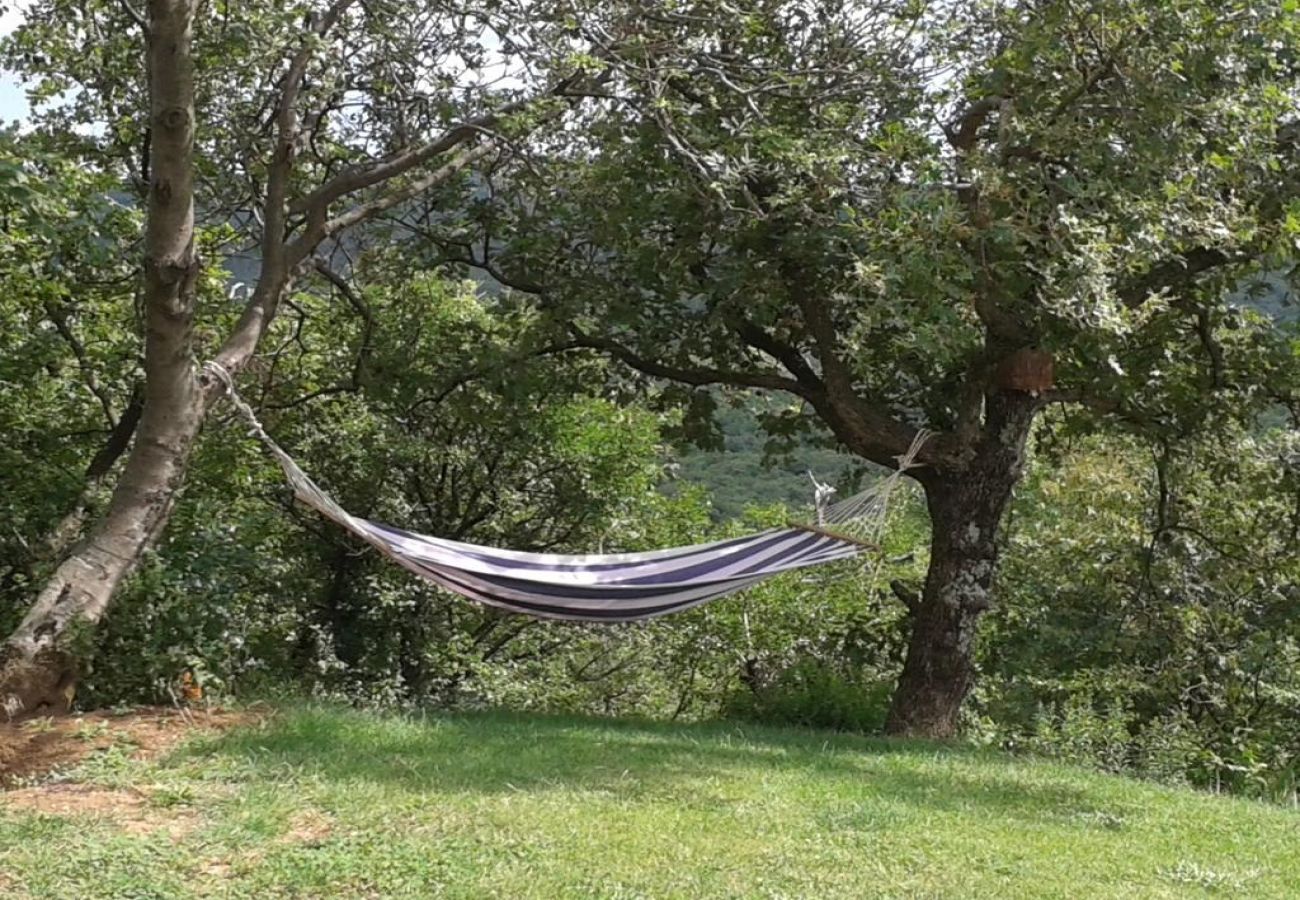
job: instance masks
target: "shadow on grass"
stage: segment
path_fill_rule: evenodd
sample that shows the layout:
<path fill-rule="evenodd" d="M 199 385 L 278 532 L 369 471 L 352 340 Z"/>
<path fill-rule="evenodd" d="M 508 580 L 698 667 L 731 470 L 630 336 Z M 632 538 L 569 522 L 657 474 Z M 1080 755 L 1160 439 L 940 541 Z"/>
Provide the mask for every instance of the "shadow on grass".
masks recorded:
<path fill-rule="evenodd" d="M 672 796 L 684 802 L 717 802 L 700 786 L 720 780 L 775 777 L 808 778 L 845 788 L 844 797 L 879 797 L 937 811 L 968 809 L 1051 818 L 1093 809 L 1097 802 L 1087 791 L 1063 785 L 1043 785 L 1018 777 L 1016 768 L 983 752 L 955 746 L 723 723 L 689 725 L 501 713 L 398 716 L 331 708 L 293 709 L 259 728 L 235 731 L 191 747 L 184 756 L 241 760 L 254 777 L 276 782 L 292 771 L 342 783 L 370 782 L 414 793 L 458 792 L 484 794 L 527 791 L 578 790 L 614 792 L 626 797 Z"/>

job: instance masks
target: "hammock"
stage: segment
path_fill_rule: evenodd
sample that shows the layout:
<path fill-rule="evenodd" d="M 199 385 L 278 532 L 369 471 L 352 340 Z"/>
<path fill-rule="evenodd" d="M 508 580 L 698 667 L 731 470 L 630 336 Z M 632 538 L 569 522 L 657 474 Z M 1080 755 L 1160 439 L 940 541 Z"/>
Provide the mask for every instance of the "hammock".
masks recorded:
<path fill-rule="evenodd" d="M 688 609 L 741 590 L 781 573 L 855 557 L 877 547 L 868 541 L 822 527 L 829 524 L 866 523 L 868 532 L 877 535 L 883 528 L 888 497 L 906 469 L 911 465 L 927 435 L 922 431 L 891 474 L 866 491 L 833 505 L 827 503 L 834 490 L 814 480 L 818 526 L 795 524 L 737 538 L 653 552 L 583 555 L 536 553 L 503 550 L 413 533 L 349 514 L 315 484 L 262 427 L 251 407 L 236 393 L 230 374 L 215 362 L 204 366 L 224 384 L 229 399 L 278 461 L 297 499 L 363 540 L 400 565 L 428 581 L 482 604 L 536 617 L 591 622 L 623 622 L 647 619 Z"/>

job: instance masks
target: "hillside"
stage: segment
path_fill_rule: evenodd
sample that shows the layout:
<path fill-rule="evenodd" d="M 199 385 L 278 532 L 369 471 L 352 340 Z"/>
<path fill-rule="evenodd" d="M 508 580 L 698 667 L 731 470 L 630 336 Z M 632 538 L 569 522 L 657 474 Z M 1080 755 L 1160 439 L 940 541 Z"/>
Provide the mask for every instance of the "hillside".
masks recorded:
<path fill-rule="evenodd" d="M 742 406 L 719 406 L 716 423 L 725 443 L 722 450 L 684 449 L 681 454 L 678 476 L 681 480 L 703 486 L 710 492 L 715 519 L 723 520 L 737 517 L 750 505 L 784 504 L 792 509 L 805 509 L 811 504 L 813 494 L 809 471 L 819 479 L 847 489 L 851 480 L 862 475 L 863 463 L 853 457 L 805 439 L 796 443 L 788 454 L 768 453 L 768 439 L 757 418 L 762 409 L 761 400 Z"/>
<path fill-rule="evenodd" d="M 74 769 L 0 796 L 0 892 L 9 897 L 945 897 L 1291 897 L 1300 881 L 1300 813 L 965 749 L 821 733 L 719 725 L 680 726 L 498 714 L 448 715 L 408 718 L 325 708 L 296 708 L 220 735 L 202 735 L 182 749 L 149 761 L 131 758 L 141 739 L 125 719 L 99 718 L 66 731 L 100 748 Z"/>

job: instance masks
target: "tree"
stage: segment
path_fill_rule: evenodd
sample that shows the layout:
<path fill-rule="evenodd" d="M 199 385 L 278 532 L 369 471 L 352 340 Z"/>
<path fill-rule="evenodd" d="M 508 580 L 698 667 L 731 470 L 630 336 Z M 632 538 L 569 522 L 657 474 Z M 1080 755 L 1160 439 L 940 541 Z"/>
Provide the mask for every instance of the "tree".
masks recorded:
<path fill-rule="evenodd" d="M 1070 404 L 1090 425 L 1175 434 L 1225 418 L 1249 419 L 1272 397 L 1294 393 L 1294 368 L 1280 362 L 1268 323 L 1242 319 L 1232 298 L 1243 283 L 1294 254 L 1300 229 L 1296 100 L 1300 93 L 1300 21 L 1291 2 L 1074 3 L 730 2 L 699 1 L 671 6 L 633 3 L 591 5 L 575 14 L 575 27 L 613 68 L 576 127 L 536 136 L 527 164 L 488 169 L 489 201 L 457 242 L 464 258 L 535 301 L 576 339 L 651 377 L 694 386 L 722 385 L 793 397 L 790 419 L 828 430 L 853 454 L 887 467 L 926 428 L 916 479 L 925 490 L 932 527 L 928 572 L 918 597 L 905 589 L 912 635 L 887 726 L 893 734 L 952 736 L 975 673 L 972 651 L 977 622 L 992 602 L 1003 514 L 1023 469 L 1027 437 L 1048 404 Z"/>
<path fill-rule="evenodd" d="M 77 88 L 37 119 L 38 133 L 49 145 L 117 178 L 124 191 L 134 190 L 146 208 L 141 269 L 144 355 L 142 412 L 105 512 L 57 566 L 0 652 L 0 698 L 11 715 L 66 705 L 75 686 L 76 662 L 67 642 L 77 629 L 92 626 L 102 617 L 115 592 L 167 524 L 204 417 L 221 390 L 195 364 L 200 350 L 234 373 L 251 364 L 282 303 L 325 260 L 348 251 L 342 235 L 420 196 L 431 206 L 464 192 L 466 170 L 565 109 L 565 95 L 587 76 L 546 71 L 506 88 L 462 76 L 478 64 L 510 71 L 514 29 L 494 28 L 489 12 L 508 22 L 500 5 L 427 5 L 414 12 L 403 3 L 334 0 L 330 3 L 202 5 L 193 0 L 151 0 L 141 12 L 128 3 L 48 0 L 29 9 L 27 22 L 5 45 L 7 61 L 36 82 L 38 100 Z M 228 265 L 237 263 L 245 242 L 256 247 L 256 278 L 236 317 L 197 302 L 206 264 L 197 250 L 204 223 Z"/>
<path fill-rule="evenodd" d="M 990 615 L 980 647 L 980 721 L 998 737 L 1035 750 L 1151 776 L 1292 801 L 1297 787 L 1300 620 L 1295 615 L 1300 574 L 1300 429 L 1232 427 L 1150 447 L 1134 437 L 1097 434 L 1044 443 L 1014 502 L 998 608 Z M 1088 515 L 1062 516 L 1061 509 L 1086 509 Z"/>

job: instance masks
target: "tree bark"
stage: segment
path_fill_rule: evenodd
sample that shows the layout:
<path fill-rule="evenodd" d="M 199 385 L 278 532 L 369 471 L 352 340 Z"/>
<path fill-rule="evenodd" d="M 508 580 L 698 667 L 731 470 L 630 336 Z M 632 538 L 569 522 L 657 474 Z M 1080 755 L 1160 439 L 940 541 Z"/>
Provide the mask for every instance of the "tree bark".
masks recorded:
<path fill-rule="evenodd" d="M 1023 471 L 1025 442 L 1039 402 L 1031 394 L 1004 391 L 987 397 L 985 428 L 969 463 L 959 470 L 935 474 L 923 480 L 932 524 L 931 556 L 923 592 L 911 609 L 912 632 L 904 665 L 886 722 L 886 731 L 893 735 L 945 739 L 957 734 L 961 706 L 971 688 L 975 674 L 973 655 L 977 621 L 990 606 L 991 586 L 997 571 L 1000 528 L 1004 512 Z"/>
<path fill-rule="evenodd" d="M 77 682 L 75 656 L 70 649 L 78 624 L 92 625 L 101 618 L 118 584 L 133 570 L 167 519 L 182 480 L 186 460 L 203 418 L 203 392 L 195 372 L 192 348 L 192 324 L 199 263 L 194 244 L 193 168 L 194 102 L 191 32 L 195 0 L 150 0 L 147 34 L 147 59 L 150 93 L 151 161 L 145 251 L 145 397 L 135 439 L 103 519 L 56 569 L 22 622 L 0 650 L 0 701 L 10 718 L 68 708 Z"/>
<path fill-rule="evenodd" d="M 106 442 L 92 458 L 85 471 L 83 487 L 71 510 L 65 514 L 42 541 L 39 553 L 33 563 L 60 557 L 68 550 L 79 536 L 91 511 L 94 498 L 118 460 L 129 448 L 143 410 L 143 394 L 138 385 L 133 391 L 127 406 L 113 427 Z"/>

